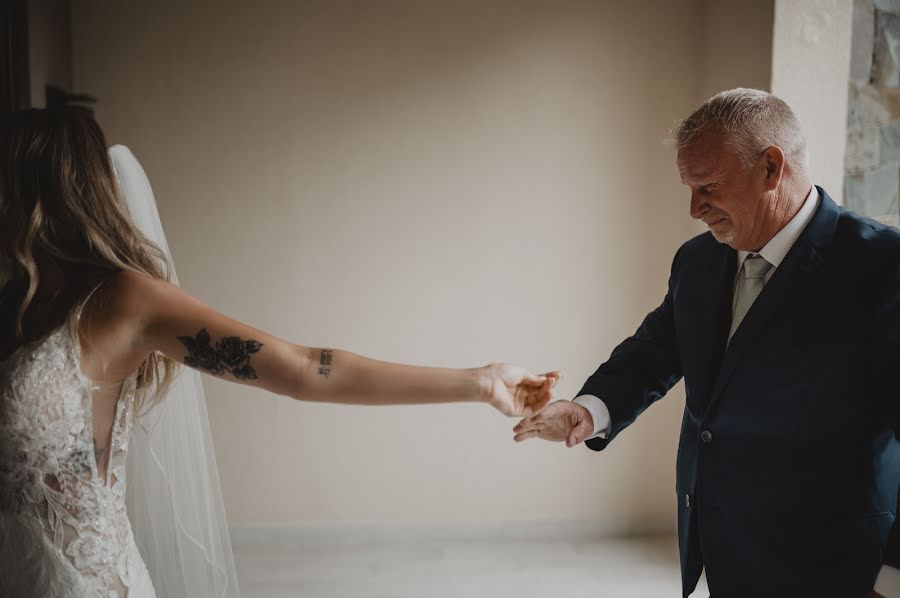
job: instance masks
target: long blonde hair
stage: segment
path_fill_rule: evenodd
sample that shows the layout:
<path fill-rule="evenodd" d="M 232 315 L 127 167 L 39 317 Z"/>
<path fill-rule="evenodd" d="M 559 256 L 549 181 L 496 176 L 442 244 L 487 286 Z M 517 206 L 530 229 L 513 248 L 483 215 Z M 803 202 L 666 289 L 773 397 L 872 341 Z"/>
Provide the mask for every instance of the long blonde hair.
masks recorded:
<path fill-rule="evenodd" d="M 5 119 L 0 136 L 0 253 L 8 264 L 4 296 L 19 288 L 11 302 L 18 305 L 15 322 L 16 339 L 25 342 L 24 319 L 33 303 L 45 267 L 54 266 L 64 272 L 75 270 L 104 279 L 118 271 L 135 271 L 163 280 L 170 280 L 168 263 L 162 251 L 142 234 L 132 222 L 122 197 L 108 156 L 106 140 L 98 124 L 87 110 L 72 107 L 52 110 L 34 109 L 15 112 Z M 179 369 L 177 363 L 155 351 L 139 366 L 135 401 L 138 405 L 147 396 L 162 397 Z M 77 300 L 70 307 L 68 318 L 71 332 L 78 341 L 74 313 L 91 289 L 79 289 Z"/>

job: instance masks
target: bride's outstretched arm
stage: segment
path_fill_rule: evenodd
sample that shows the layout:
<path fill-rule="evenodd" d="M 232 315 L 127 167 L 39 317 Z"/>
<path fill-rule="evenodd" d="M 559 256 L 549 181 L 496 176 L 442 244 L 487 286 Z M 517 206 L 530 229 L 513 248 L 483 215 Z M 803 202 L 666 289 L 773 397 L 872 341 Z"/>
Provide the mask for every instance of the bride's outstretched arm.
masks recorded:
<path fill-rule="evenodd" d="M 506 415 L 519 416 L 537 413 L 553 398 L 552 388 L 560 376 L 555 372 L 535 376 L 523 368 L 505 364 L 496 364 L 470 369 L 450 369 L 413 366 L 379 361 L 337 349 L 305 347 L 288 342 L 221 314 L 174 285 L 139 274 L 120 272 L 115 283 L 124 302 L 134 304 L 124 310 L 139 313 L 134 338 L 139 338 L 140 352 L 159 351 L 176 361 L 226 380 L 259 387 L 300 400 L 373 405 L 438 403 L 467 401 L 489 403 Z"/>

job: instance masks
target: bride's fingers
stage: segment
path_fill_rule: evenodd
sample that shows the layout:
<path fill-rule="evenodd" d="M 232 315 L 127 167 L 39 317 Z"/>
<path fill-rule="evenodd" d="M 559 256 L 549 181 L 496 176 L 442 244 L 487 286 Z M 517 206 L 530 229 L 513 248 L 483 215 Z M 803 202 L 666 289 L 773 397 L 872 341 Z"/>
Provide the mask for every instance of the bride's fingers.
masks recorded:
<path fill-rule="evenodd" d="M 556 385 L 556 384 L 562 376 L 561 372 L 553 370 L 539 375 L 535 375 L 530 373 L 526 373 L 523 378 L 523 382 L 532 387 L 542 387 L 548 384 L 552 387 Z"/>
<path fill-rule="evenodd" d="M 545 375 L 537 375 L 529 373 L 526 373 L 523 378 L 523 382 L 530 387 L 540 387 L 545 384 L 547 379 Z"/>
<path fill-rule="evenodd" d="M 551 387 L 555 386 L 559 381 L 562 377 L 562 373 L 559 371 L 551 371 L 543 374 L 546 380 L 550 382 Z"/>
<path fill-rule="evenodd" d="M 550 402 L 553 398 L 553 391 L 534 397 L 530 405 L 533 412 L 537 413 L 544 409 Z"/>

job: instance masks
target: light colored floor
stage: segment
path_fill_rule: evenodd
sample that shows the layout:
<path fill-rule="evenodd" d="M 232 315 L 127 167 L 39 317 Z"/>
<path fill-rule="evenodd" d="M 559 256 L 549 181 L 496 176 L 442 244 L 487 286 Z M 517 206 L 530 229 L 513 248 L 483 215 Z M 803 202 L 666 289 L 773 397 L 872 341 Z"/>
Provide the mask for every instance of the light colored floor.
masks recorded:
<path fill-rule="evenodd" d="M 386 532 L 348 528 L 260 532 L 248 529 L 233 534 L 234 550 L 243 598 L 574 598 L 589 597 L 668 598 L 681 596 L 676 539 L 672 536 L 625 539 L 566 537 L 559 533 L 470 533 L 412 530 Z M 709 594 L 702 579 L 693 597 L 707 598 Z"/>

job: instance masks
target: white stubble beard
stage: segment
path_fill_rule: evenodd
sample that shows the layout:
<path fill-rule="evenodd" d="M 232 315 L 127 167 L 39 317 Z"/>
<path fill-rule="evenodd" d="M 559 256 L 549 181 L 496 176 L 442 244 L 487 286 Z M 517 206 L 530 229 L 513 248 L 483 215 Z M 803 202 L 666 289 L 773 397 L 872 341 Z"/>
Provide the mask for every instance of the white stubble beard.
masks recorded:
<path fill-rule="evenodd" d="M 734 241 L 735 235 L 734 227 L 730 227 L 726 230 L 718 233 L 714 231 L 710 226 L 709 228 L 710 232 L 717 241 L 722 244 L 729 245 Z"/>

